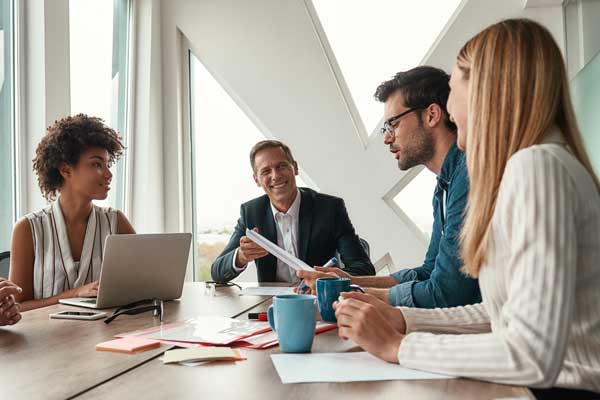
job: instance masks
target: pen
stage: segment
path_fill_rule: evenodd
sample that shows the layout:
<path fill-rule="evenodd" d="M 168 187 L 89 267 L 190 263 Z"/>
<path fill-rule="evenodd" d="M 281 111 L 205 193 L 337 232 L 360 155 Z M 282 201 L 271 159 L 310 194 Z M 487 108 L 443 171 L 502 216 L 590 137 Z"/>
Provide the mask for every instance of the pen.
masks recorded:
<path fill-rule="evenodd" d="M 324 266 L 323 264 L 323 268 L 330 267 L 334 266 L 337 262 L 337 258 L 336 257 L 332 257 Z"/>
<path fill-rule="evenodd" d="M 248 319 L 255 320 L 263 321 L 267 321 L 268 320 L 266 312 L 263 312 L 259 313 L 248 313 Z"/>

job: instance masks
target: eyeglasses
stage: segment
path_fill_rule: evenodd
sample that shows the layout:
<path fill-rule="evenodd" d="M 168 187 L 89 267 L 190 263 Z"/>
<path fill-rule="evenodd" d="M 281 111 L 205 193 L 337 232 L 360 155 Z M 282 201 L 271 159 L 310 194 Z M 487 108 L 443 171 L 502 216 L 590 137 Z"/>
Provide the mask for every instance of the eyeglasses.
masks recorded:
<path fill-rule="evenodd" d="M 394 136 L 394 130 L 396 126 L 395 125 L 397 121 L 404 116 L 412 112 L 423 109 L 422 107 L 417 107 L 419 108 L 411 108 L 395 116 L 388 119 L 384 122 L 383 126 L 380 130 L 381 135 L 384 136 L 387 134 Z"/>
<path fill-rule="evenodd" d="M 143 300 L 136 302 L 117 308 L 113 314 L 109 317 L 103 321 L 107 324 L 111 322 L 116 318 L 121 315 L 125 314 L 129 315 L 133 315 L 148 311 L 153 311 L 153 316 L 158 317 L 161 323 L 163 320 L 163 301 L 158 299 L 151 299 L 147 300 Z M 150 303 L 152 305 L 145 305 Z"/>
<path fill-rule="evenodd" d="M 242 290 L 242 287 L 239 285 L 233 282 L 229 282 L 209 281 L 205 281 L 205 285 L 208 287 L 210 285 L 215 285 L 213 286 L 217 288 L 226 287 L 236 287 L 241 290 Z"/>

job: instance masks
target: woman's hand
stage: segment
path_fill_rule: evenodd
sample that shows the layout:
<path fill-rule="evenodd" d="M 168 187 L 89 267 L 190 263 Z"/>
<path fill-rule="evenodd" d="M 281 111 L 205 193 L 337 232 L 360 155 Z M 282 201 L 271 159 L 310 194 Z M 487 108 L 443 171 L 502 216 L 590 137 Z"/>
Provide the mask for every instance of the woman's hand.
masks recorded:
<path fill-rule="evenodd" d="M 386 302 L 370 294 L 370 289 L 366 288 L 367 294 L 356 292 L 344 292 L 340 294 L 343 299 L 355 299 L 370 304 L 376 308 L 385 318 L 399 333 L 404 334 L 406 333 L 406 325 L 403 313 L 399 308 L 390 305 Z"/>
<path fill-rule="evenodd" d="M 97 297 L 98 293 L 99 284 L 99 280 L 94 282 L 90 283 L 75 289 L 75 297 Z"/>
<path fill-rule="evenodd" d="M 19 305 L 15 300 L 14 295 L 18 294 L 22 291 L 21 288 L 10 281 L 2 280 L 0 283 L 0 326 L 5 325 L 12 325 L 18 322 L 21 318 L 20 309 Z"/>
<path fill-rule="evenodd" d="M 379 311 L 377 306 L 365 301 L 359 300 L 355 295 L 367 296 L 374 300 L 379 301 L 371 296 L 357 293 L 344 293 L 342 300 L 334 303 L 338 325 L 339 336 L 344 339 L 350 339 L 368 352 L 388 362 L 398 363 L 398 358 L 397 354 L 401 342 L 404 336 L 387 320 L 386 316 Z"/>

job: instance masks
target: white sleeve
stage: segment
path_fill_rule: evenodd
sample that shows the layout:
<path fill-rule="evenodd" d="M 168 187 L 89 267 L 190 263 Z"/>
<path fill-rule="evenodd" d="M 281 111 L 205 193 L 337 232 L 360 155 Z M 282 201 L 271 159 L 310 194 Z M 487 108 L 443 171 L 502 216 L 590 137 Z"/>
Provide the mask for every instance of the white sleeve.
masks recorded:
<path fill-rule="evenodd" d="M 489 317 L 482 302 L 477 304 L 457 307 L 428 309 L 404 307 L 400 307 L 406 323 L 406 333 L 417 332 L 446 333 L 458 334 L 463 333 L 481 333 L 490 331 Z"/>
<path fill-rule="evenodd" d="M 576 194 L 573 181 L 564 166 L 549 153 L 538 149 L 518 152 L 509 160 L 503 177 L 495 212 L 502 224 L 501 232 L 511 252 L 508 265 L 487 265 L 494 268 L 507 268 L 507 300 L 502 307 L 502 326 L 493 328 L 491 333 L 460 335 L 437 335 L 419 332 L 408 334 L 399 348 L 398 355 L 400 364 L 407 367 L 508 384 L 548 387 L 553 385 L 562 367 L 568 340 L 574 301 L 574 293 L 577 259 L 577 234 L 575 226 Z"/>
<path fill-rule="evenodd" d="M 235 260 L 237 259 L 237 255 L 239 248 L 240 247 L 236 248 L 233 256 L 232 265 L 233 270 L 237 273 L 241 273 L 242 272 L 246 269 L 247 265 L 247 264 L 239 268 L 235 265 Z"/>

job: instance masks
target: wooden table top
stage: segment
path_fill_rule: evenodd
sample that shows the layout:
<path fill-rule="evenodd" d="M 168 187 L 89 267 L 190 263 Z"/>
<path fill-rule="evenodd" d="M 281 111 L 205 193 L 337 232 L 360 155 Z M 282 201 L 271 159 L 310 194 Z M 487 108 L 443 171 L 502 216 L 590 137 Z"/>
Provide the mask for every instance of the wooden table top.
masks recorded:
<path fill-rule="evenodd" d="M 400 399 L 404 398 L 417 399 L 491 399 L 511 397 L 533 398 L 527 388 L 508 386 L 464 379 L 415 381 L 390 381 L 370 382 L 282 384 L 280 379 L 270 359 L 270 355 L 280 353 L 279 346 L 265 350 L 246 349 L 247 360 L 238 362 L 217 362 L 195 367 L 187 367 L 179 365 L 165 365 L 156 357 L 131 371 L 82 394 L 78 399 L 129 398 L 137 397 L 145 399 L 283 399 L 334 399 L 338 398 L 363 400 L 367 398 L 372 399 Z M 359 350 L 349 341 L 338 338 L 337 329 L 317 335 L 311 351 L 315 352 L 338 352 Z M 265 311 L 272 301 L 268 300 L 256 306 L 251 312 Z M 245 314 L 238 318 L 247 318 Z"/>
<path fill-rule="evenodd" d="M 107 326 L 102 320 L 86 321 L 49 319 L 49 313 L 76 308 L 64 305 L 56 305 L 23 313 L 23 320 L 15 326 L 0 328 L 0 391 L 2 399 L 56 399 L 75 398 L 79 399 L 130 398 L 159 399 L 206 399 L 221 398 L 254 399 L 308 398 L 321 399 L 341 398 L 356 399 L 372 398 L 451 399 L 489 399 L 505 397 L 532 397 L 528 389 L 462 379 L 446 380 L 336 383 L 282 384 L 269 356 L 280 352 L 278 347 L 265 350 L 246 349 L 247 360 L 239 362 L 218 362 L 195 367 L 165 365 L 157 358 L 171 346 L 163 345 L 157 349 L 131 355 L 96 351 L 95 344 L 113 339 L 115 334 L 160 325 L 150 312 L 131 316 L 123 315 Z M 186 283 L 181 300 L 165 303 L 164 324 L 202 315 L 215 315 L 245 318 L 248 311 L 256 312 L 265 311 L 271 301 L 269 296 L 238 296 L 239 289 L 234 287 L 218 288 L 212 296 L 203 283 Z M 317 335 L 313 347 L 313 352 L 337 352 L 358 350 L 351 342 L 340 339 L 335 330 Z M 247 283 L 243 286 L 255 286 L 257 283 Z"/>
<path fill-rule="evenodd" d="M 134 315 L 122 315 L 108 325 L 101 320 L 90 321 L 55 319 L 50 319 L 48 314 L 64 310 L 83 309 L 60 304 L 23 313 L 23 319 L 14 326 L 0 328 L 0 391 L 2 399 L 62 399 L 71 397 L 136 367 L 165 351 L 171 346 L 163 345 L 159 348 L 136 354 L 119 354 L 94 350 L 96 344 L 113 339 L 116 334 L 161 324 L 150 312 Z M 264 296 L 238 296 L 239 289 L 235 287 L 218 288 L 212 296 L 204 283 L 185 283 L 181 300 L 164 303 L 164 322 L 169 323 L 201 315 L 218 315 L 234 317 L 269 299 Z"/>

